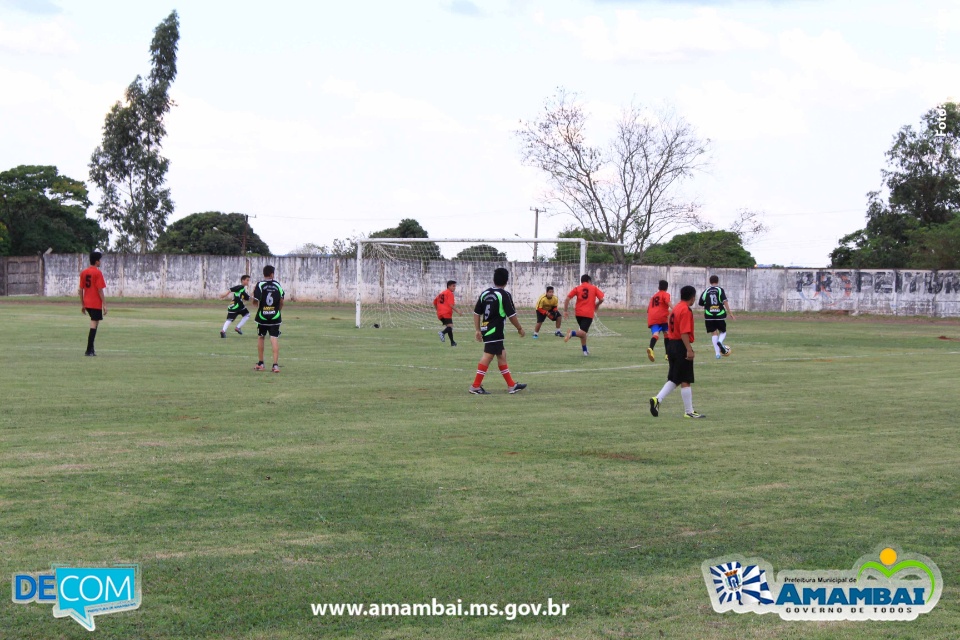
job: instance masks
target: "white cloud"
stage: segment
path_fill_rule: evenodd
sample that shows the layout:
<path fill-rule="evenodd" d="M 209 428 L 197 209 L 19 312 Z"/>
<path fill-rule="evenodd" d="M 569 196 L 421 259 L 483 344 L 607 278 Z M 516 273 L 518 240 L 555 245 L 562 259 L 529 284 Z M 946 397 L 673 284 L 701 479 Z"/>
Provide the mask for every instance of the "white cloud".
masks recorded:
<path fill-rule="evenodd" d="M 689 59 L 707 54 L 768 48 L 772 39 L 763 32 L 737 21 L 724 18 L 714 9 L 698 9 L 691 18 L 681 19 L 658 18 L 644 19 L 637 10 L 616 11 L 616 24 L 611 27 L 601 17 L 589 16 L 578 21 L 566 20 L 560 22 L 560 26 L 580 40 L 585 55 L 590 59 L 602 61 L 672 61 Z"/>
<path fill-rule="evenodd" d="M 708 81 L 697 87 L 690 87 L 679 90 L 678 97 L 682 111 L 706 136 L 716 140 L 746 140 L 792 136 L 807 132 L 804 111 L 785 84 L 782 89 L 768 92 L 744 92 L 735 90 L 723 81 Z"/>
<path fill-rule="evenodd" d="M 63 20 L 59 19 L 21 26 L 15 26 L 0 22 L 0 52 L 11 53 L 21 55 L 33 55 L 37 54 L 60 55 L 76 53 L 79 49 L 78 45 Z"/>
<path fill-rule="evenodd" d="M 322 85 L 322 90 L 331 95 L 347 98 L 353 101 L 353 117 L 359 119 L 407 121 L 417 123 L 422 130 L 434 132 L 465 132 L 466 130 L 458 121 L 445 113 L 439 108 L 424 100 L 404 96 L 388 91 L 365 91 L 358 88 L 356 83 L 330 76 Z"/>

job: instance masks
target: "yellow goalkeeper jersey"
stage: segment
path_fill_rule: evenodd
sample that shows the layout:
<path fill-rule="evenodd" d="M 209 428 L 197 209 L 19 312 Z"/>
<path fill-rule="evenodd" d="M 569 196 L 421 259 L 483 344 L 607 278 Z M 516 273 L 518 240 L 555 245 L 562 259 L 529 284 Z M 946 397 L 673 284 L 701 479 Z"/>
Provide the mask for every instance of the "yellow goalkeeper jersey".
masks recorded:
<path fill-rule="evenodd" d="M 559 299 L 556 295 L 549 299 L 544 293 L 539 299 L 536 306 L 537 309 L 541 309 L 547 311 L 549 311 L 557 308 L 559 303 Z"/>

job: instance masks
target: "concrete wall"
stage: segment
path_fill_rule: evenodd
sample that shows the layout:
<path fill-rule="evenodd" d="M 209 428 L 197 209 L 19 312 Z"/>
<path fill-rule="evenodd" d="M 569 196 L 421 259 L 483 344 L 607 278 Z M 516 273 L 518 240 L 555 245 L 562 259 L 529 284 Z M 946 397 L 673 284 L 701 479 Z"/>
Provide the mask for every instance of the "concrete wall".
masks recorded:
<path fill-rule="evenodd" d="M 734 310 L 777 312 L 837 310 L 875 314 L 960 317 L 960 271 L 935 272 L 910 270 L 706 269 L 693 267 L 590 265 L 594 281 L 607 294 L 607 308 L 644 310 L 660 279 L 669 280 L 671 296 L 677 298 L 680 287 L 690 283 L 702 292 L 710 274 L 717 274 Z M 107 296 L 169 298 L 216 298 L 239 281 L 239 276 L 246 273 L 256 281 L 264 264 L 273 263 L 290 299 L 352 304 L 356 294 L 356 260 L 311 256 L 258 258 L 145 254 L 105 255 L 101 264 L 108 287 Z M 430 302 L 450 278 L 457 281 L 461 304 L 491 284 L 493 268 L 499 265 L 450 261 L 386 263 L 369 259 L 362 264 L 364 302 L 372 303 L 383 299 Z M 549 283 L 562 298 L 580 280 L 577 266 L 516 262 L 505 264 L 511 271 L 510 289 L 519 306 L 531 307 Z M 43 294 L 49 296 L 77 296 L 78 274 L 88 264 L 84 255 L 64 254 L 43 257 Z"/>

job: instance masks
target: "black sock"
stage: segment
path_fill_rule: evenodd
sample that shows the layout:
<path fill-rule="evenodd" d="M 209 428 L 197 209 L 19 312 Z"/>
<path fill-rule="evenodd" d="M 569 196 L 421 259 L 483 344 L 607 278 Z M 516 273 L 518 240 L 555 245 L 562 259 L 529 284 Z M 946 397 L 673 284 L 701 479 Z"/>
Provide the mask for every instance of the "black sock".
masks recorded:
<path fill-rule="evenodd" d="M 448 334 L 450 339 L 451 345 L 454 343 L 454 339 L 452 326 L 448 325 L 445 329 L 445 332 Z"/>
<path fill-rule="evenodd" d="M 652 349 L 656 346 L 657 340 L 657 338 L 656 337 L 652 337 L 650 341 L 649 347 Z"/>
<path fill-rule="evenodd" d="M 88 333 L 87 352 L 91 352 L 94 351 L 94 345 L 97 329 L 95 328 L 90 328 Z"/>

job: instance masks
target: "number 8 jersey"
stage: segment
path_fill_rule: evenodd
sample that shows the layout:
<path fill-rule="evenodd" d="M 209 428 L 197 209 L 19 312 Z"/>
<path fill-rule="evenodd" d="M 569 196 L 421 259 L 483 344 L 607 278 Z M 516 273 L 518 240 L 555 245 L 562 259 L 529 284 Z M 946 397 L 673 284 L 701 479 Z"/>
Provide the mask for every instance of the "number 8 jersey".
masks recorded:
<path fill-rule="evenodd" d="M 261 325 L 278 325 L 282 322 L 280 305 L 280 301 L 284 299 L 284 291 L 279 282 L 272 280 L 258 282 L 255 288 L 253 297 L 257 300 L 259 304 L 255 319 L 256 322 Z"/>

